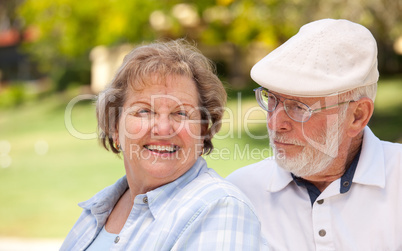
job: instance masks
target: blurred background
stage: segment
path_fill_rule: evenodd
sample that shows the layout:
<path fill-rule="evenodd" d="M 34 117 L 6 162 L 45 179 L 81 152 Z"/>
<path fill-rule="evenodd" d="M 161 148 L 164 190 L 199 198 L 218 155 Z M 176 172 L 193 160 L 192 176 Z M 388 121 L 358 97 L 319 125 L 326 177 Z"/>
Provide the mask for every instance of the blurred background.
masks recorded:
<path fill-rule="evenodd" d="M 217 153 L 206 158 L 210 166 L 223 176 L 242 166 L 258 161 L 269 156 L 264 113 L 257 108 L 252 89 L 257 85 L 249 78 L 249 71 L 256 62 L 296 33 L 303 24 L 322 18 L 342 18 L 357 22 L 369 28 L 378 41 L 380 80 L 374 116 L 369 125 L 380 139 L 402 143 L 402 1 L 398 0 L 329 0 L 325 1 L 293 0 L 212 0 L 187 1 L 165 0 L 114 0 L 92 1 L 60 0 L 0 0 L 0 250 L 6 250 L 1 238 L 33 238 L 59 240 L 65 237 L 82 210 L 76 204 L 87 199 L 104 187 L 113 183 L 124 174 L 122 160 L 98 146 L 97 138 L 84 139 L 71 132 L 71 128 L 83 135 L 93 135 L 96 131 L 95 109 L 91 100 L 110 80 L 125 54 L 136 46 L 159 39 L 172 39 L 184 37 L 196 45 L 208 57 L 216 63 L 218 73 L 229 93 L 228 108 L 222 130 L 214 142 Z M 70 110 L 66 113 L 66 107 L 73 99 L 77 101 Z M 87 95 L 88 99 L 77 102 L 78 95 Z"/>

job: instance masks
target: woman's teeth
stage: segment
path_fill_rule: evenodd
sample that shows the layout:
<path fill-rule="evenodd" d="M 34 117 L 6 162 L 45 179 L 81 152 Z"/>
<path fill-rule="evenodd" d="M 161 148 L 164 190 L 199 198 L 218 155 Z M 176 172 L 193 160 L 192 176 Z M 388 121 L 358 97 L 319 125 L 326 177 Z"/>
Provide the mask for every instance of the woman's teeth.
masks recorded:
<path fill-rule="evenodd" d="M 165 145 L 145 145 L 145 148 L 151 151 L 166 152 L 170 152 L 170 153 L 174 152 L 178 150 L 178 148 L 177 146 Z"/>

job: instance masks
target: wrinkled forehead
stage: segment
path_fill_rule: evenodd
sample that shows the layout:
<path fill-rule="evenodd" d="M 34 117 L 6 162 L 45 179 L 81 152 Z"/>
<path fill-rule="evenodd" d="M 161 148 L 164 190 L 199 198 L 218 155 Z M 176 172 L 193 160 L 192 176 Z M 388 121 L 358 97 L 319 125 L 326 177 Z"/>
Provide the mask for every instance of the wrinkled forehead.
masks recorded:
<path fill-rule="evenodd" d="M 126 94 L 125 103 L 146 102 L 160 102 L 168 104 L 174 103 L 181 104 L 188 104 L 193 106 L 197 106 L 199 102 L 199 93 L 193 80 L 187 76 L 177 75 L 163 75 L 158 74 L 154 75 L 151 75 L 141 79 L 131 84 L 131 86 Z"/>

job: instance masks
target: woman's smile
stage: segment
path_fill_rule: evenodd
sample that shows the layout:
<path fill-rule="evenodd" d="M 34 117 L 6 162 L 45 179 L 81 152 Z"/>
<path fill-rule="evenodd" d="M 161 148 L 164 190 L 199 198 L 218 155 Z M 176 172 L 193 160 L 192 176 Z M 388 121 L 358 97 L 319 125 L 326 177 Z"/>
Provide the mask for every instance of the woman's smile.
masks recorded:
<path fill-rule="evenodd" d="M 176 145 L 172 144 L 162 144 L 153 143 L 145 145 L 143 147 L 155 154 L 165 155 L 172 154 L 173 154 L 179 150 L 180 150 L 180 147 Z"/>

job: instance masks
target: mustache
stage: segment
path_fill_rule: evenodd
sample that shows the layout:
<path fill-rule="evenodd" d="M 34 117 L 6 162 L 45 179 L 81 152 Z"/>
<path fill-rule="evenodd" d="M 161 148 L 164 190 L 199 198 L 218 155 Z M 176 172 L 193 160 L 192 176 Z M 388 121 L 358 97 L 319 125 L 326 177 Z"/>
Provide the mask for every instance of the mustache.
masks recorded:
<path fill-rule="evenodd" d="M 286 144 L 291 144 L 301 146 L 305 146 L 305 145 L 302 141 L 292 138 L 290 138 L 281 134 L 281 133 L 270 131 L 268 131 L 269 133 L 270 144 L 273 145 L 274 140 L 275 141 Z"/>

